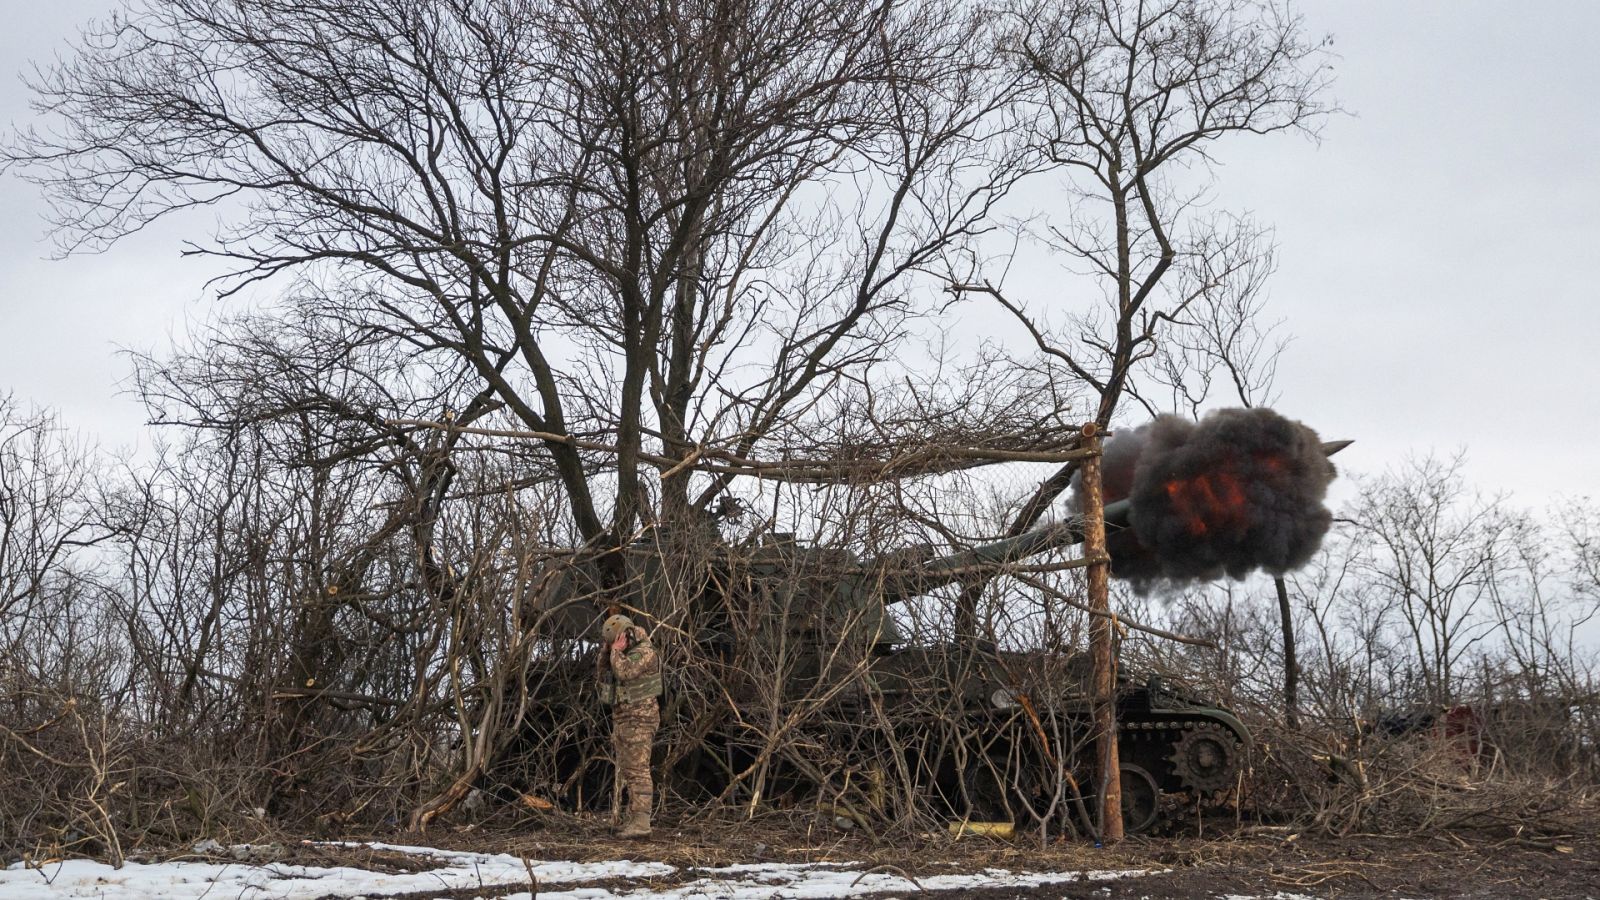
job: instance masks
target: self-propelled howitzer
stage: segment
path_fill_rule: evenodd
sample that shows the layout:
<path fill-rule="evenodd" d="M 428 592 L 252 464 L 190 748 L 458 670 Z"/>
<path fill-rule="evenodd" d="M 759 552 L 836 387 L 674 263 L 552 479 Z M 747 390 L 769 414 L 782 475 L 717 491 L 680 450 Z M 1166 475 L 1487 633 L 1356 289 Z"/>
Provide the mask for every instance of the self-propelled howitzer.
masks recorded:
<path fill-rule="evenodd" d="M 668 665 L 663 740 L 673 748 L 661 773 L 669 790 L 727 797 L 731 778 L 763 758 L 784 791 L 802 792 L 835 761 L 871 784 L 899 770 L 953 815 L 1026 820 L 1025 810 L 1061 810 L 1061 784 L 1093 783 L 1091 754 L 1079 752 L 1092 732 L 1086 657 L 1074 652 L 1009 649 L 973 636 L 907 639 L 906 624 L 937 620 L 939 605 L 910 604 L 912 599 L 1044 562 L 1040 555 L 1083 542 L 1082 522 L 1067 520 L 941 556 L 913 548 L 866 560 L 847 548 L 810 546 L 778 534 L 746 547 L 650 539 L 621 550 L 627 586 L 620 592 L 578 572 L 549 590 L 542 630 L 553 637 L 590 635 L 600 617 L 588 597 L 610 596 L 655 633 Z M 1110 446 L 1105 521 L 1113 567 L 1174 548 L 1182 555 L 1174 572 L 1236 571 L 1241 544 L 1263 543 L 1256 567 L 1287 570 L 1275 531 L 1300 482 L 1319 488 L 1292 499 L 1319 501 L 1331 470 L 1324 460 L 1345 444 L 1318 444 L 1313 437 L 1300 455 L 1282 459 L 1255 446 L 1215 456 L 1204 467 L 1146 456 L 1138 476 L 1119 485 Z M 1127 826 L 1133 831 L 1154 822 L 1162 793 L 1215 794 L 1234 783 L 1249 734 L 1229 710 L 1159 678 L 1123 671 L 1118 680 L 1117 705 Z M 532 725 L 539 746 L 561 746 L 559 792 L 575 803 L 599 796 L 606 768 L 589 769 L 596 753 L 562 743 L 578 733 L 562 709 L 584 701 L 584 663 L 575 660 L 571 673 L 550 680 Z M 788 722 L 781 744 L 764 747 L 750 729 L 762 722 Z M 824 756 L 783 761 L 807 747 L 828 748 Z M 841 785 L 812 785 L 815 796 L 838 797 Z M 1226 545 L 1213 566 L 1209 540 Z"/>

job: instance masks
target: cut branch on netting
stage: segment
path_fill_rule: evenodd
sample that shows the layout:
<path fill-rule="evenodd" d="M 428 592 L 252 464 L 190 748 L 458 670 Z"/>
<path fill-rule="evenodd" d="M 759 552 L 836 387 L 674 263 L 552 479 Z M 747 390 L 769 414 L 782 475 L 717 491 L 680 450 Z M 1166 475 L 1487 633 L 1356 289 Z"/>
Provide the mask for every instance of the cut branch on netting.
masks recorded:
<path fill-rule="evenodd" d="M 767 480 L 807 483 L 833 483 L 863 479 L 907 478 L 958 471 L 986 465 L 1011 462 L 1065 463 L 1083 458 L 1087 454 L 1071 440 L 1054 449 L 1015 449 L 962 446 L 926 445 L 895 455 L 864 458 L 821 460 L 794 459 L 758 460 L 702 446 L 681 459 L 639 450 L 632 453 L 640 461 L 664 467 L 662 481 L 676 476 L 689 469 L 715 474 L 738 475 Z M 477 427 L 420 419 L 387 419 L 390 426 L 428 429 L 490 437 L 536 440 L 595 452 L 618 454 L 621 448 L 608 443 L 551 432 Z"/>

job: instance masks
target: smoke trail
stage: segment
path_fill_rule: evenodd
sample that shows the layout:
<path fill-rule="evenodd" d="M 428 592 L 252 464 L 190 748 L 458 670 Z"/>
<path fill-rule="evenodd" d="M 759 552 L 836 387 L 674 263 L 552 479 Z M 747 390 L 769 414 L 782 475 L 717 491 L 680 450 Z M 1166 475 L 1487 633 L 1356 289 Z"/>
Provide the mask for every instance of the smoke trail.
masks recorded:
<path fill-rule="evenodd" d="M 1143 592 L 1160 585 L 1228 577 L 1241 578 L 1258 568 L 1277 575 L 1301 566 L 1315 552 L 1332 521 L 1323 499 L 1336 470 L 1323 453 L 1319 437 L 1309 428 L 1267 409 L 1232 409 L 1213 412 L 1197 423 L 1167 415 L 1137 429 L 1120 432 L 1106 443 L 1103 470 L 1105 501 L 1131 500 L 1130 527 L 1107 534 L 1113 573 Z"/>

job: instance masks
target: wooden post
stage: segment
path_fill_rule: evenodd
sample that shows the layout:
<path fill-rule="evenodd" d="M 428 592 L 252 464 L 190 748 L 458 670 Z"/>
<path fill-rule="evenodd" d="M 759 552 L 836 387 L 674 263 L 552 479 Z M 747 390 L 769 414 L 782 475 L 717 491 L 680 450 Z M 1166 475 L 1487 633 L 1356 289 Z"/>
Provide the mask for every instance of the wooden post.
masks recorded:
<path fill-rule="evenodd" d="M 1109 559 L 1106 548 L 1102 489 L 1101 442 L 1096 424 L 1091 422 L 1083 426 L 1084 447 L 1093 453 L 1084 460 L 1082 471 L 1084 534 L 1084 553 L 1087 558 L 1098 560 L 1087 568 L 1088 606 L 1098 614 L 1091 616 L 1092 683 L 1102 846 L 1108 846 L 1122 840 L 1124 831 L 1121 808 L 1120 770 L 1116 716 L 1116 690 L 1113 623 L 1109 613 Z"/>

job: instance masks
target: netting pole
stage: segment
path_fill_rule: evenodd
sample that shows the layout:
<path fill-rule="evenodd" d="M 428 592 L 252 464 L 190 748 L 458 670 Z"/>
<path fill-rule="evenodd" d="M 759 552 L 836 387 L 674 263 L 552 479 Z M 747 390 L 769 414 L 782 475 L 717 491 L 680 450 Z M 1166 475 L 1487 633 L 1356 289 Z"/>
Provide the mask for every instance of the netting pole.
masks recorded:
<path fill-rule="evenodd" d="M 1083 490 L 1084 552 L 1086 557 L 1095 561 L 1087 570 L 1088 605 L 1095 612 L 1091 617 L 1092 689 L 1093 693 L 1101 840 L 1105 847 L 1120 841 L 1124 836 L 1116 714 L 1116 688 L 1113 623 L 1109 608 L 1109 558 L 1107 554 L 1102 490 L 1101 439 L 1096 424 L 1091 422 L 1082 427 L 1084 448 L 1093 452 L 1083 462 L 1081 477 Z"/>

